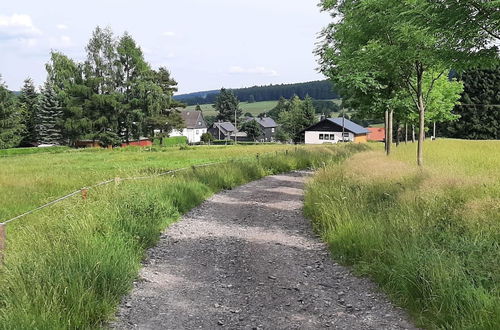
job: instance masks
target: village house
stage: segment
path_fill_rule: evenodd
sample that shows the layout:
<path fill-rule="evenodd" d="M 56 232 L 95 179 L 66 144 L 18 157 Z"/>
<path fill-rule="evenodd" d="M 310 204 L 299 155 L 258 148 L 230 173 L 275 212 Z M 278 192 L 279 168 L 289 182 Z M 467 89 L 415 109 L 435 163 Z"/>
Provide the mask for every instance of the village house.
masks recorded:
<path fill-rule="evenodd" d="M 206 122 L 201 111 L 191 110 L 182 110 L 180 114 L 185 123 L 185 127 L 181 130 L 173 130 L 170 134 L 171 137 L 184 136 L 188 139 L 188 143 L 199 143 L 201 140 L 201 135 L 207 132 L 207 127 Z"/>
<path fill-rule="evenodd" d="M 226 122 L 218 121 L 213 124 L 208 130 L 216 140 L 233 140 L 236 133 L 236 139 L 240 141 L 246 141 L 248 138 L 246 133 L 237 130 L 234 125 L 230 122 Z"/>
<path fill-rule="evenodd" d="M 273 142 L 276 140 L 275 138 L 277 130 L 278 125 L 277 124 L 272 118 L 265 116 L 261 118 L 258 118 L 248 117 L 244 120 L 247 122 L 253 120 L 254 120 L 260 125 L 263 134 L 257 138 L 257 141 L 264 142 Z"/>
<path fill-rule="evenodd" d="M 384 142 L 385 140 L 385 128 L 375 127 L 370 127 L 366 129 L 369 131 L 369 132 L 367 136 L 367 140 L 369 141 Z"/>
<path fill-rule="evenodd" d="M 339 118 L 326 118 L 306 129 L 302 131 L 305 144 L 318 144 L 343 142 L 353 142 L 360 143 L 367 142 L 367 134 L 370 132 L 365 128 L 347 119 Z"/>

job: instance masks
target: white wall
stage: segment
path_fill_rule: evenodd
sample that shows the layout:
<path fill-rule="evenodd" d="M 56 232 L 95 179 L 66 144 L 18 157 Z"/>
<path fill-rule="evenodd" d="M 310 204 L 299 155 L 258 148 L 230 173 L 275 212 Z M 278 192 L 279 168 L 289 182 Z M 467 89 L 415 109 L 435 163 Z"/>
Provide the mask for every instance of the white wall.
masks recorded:
<path fill-rule="evenodd" d="M 317 144 L 332 143 L 336 143 L 342 140 L 342 132 L 333 132 L 311 131 L 306 131 L 305 134 L 305 144 Z M 345 137 L 346 142 L 347 141 L 353 141 L 354 139 L 354 134 L 350 132 L 344 132 L 349 135 Z M 328 139 L 322 139 L 322 141 L 319 137 L 321 133 L 323 136 L 328 135 Z M 334 136 L 334 140 L 331 140 L 329 136 L 333 134 Z"/>
<path fill-rule="evenodd" d="M 169 135 L 173 137 L 178 136 L 183 136 L 187 137 L 189 143 L 197 143 L 201 141 L 201 136 L 202 134 L 207 132 L 207 128 L 199 129 L 189 129 L 185 128 L 181 131 L 177 130 L 173 130 Z"/>

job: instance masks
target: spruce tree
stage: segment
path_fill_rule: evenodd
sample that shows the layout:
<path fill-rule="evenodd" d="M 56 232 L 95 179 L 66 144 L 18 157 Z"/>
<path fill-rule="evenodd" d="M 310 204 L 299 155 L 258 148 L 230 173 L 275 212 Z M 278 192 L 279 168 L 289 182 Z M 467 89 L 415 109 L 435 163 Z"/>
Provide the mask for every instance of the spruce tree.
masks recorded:
<path fill-rule="evenodd" d="M 228 90 L 224 88 L 222 88 L 219 95 L 216 98 L 215 104 L 212 106 L 218 111 L 217 119 L 219 120 L 233 122 L 235 121 L 235 112 L 236 114 L 236 120 L 242 116 L 242 109 L 239 108 L 239 100 L 235 95 L 232 90 Z"/>
<path fill-rule="evenodd" d="M 468 139 L 500 139 L 500 69 L 494 70 L 476 70 L 465 72 L 461 79 L 464 84 L 464 91 L 461 98 L 460 105 L 456 106 L 453 112 L 460 116 L 459 120 L 447 124 L 441 129 L 445 136 L 453 138 Z"/>
<path fill-rule="evenodd" d="M 22 135 L 24 131 L 24 126 L 22 122 L 22 110 L 17 103 L 14 95 L 10 92 L 2 81 L 0 75 L 0 149 L 16 147 L 22 139 Z"/>
<path fill-rule="evenodd" d="M 22 88 L 19 96 L 19 100 L 21 105 L 24 109 L 24 116 L 25 134 L 23 140 L 20 144 L 28 145 L 36 140 L 36 115 L 37 101 L 38 95 L 36 92 L 34 84 L 32 78 L 28 78 L 24 80 L 24 84 Z"/>
<path fill-rule="evenodd" d="M 60 121 L 62 117 L 62 111 L 57 99 L 57 95 L 53 87 L 50 83 L 46 83 L 39 97 L 37 105 L 37 122 L 36 129 L 38 141 L 42 144 L 49 144 L 58 145 L 62 143 L 62 133 L 60 125 Z"/>

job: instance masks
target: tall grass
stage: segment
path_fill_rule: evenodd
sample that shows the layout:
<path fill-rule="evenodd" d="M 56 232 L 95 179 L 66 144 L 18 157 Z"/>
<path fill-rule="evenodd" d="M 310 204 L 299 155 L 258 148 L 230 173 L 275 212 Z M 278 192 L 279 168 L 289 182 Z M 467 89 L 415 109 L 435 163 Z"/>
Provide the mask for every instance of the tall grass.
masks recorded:
<path fill-rule="evenodd" d="M 330 245 L 332 253 L 342 262 L 353 265 L 359 273 L 369 275 L 385 289 L 397 303 L 407 308 L 412 314 L 418 325 L 429 328 L 466 329 L 498 329 L 500 322 L 500 170 L 500 145 L 497 141 L 477 142 L 444 140 L 426 143 L 426 169 L 422 171 L 414 166 L 414 149 L 412 145 L 399 147 L 390 159 L 377 152 L 358 154 L 342 165 L 333 165 L 319 171 L 307 188 L 305 213 L 313 220 L 314 227 Z"/>
<path fill-rule="evenodd" d="M 112 150 L 100 149 L 92 149 L 70 150 L 60 153 L 52 154 L 29 154 L 0 157 L 0 213 L 0 222 L 25 212 L 49 201 L 86 186 L 90 186 L 99 182 L 116 177 L 137 176 L 217 161 L 223 161 L 244 156 L 252 157 L 258 154 L 280 152 L 295 148 L 288 145 L 269 145 L 241 146 L 212 146 L 190 147 L 184 150 L 172 147 L 159 147 L 143 148 L 137 147 L 117 148 Z M 314 149 L 313 146 L 306 149 Z M 36 148 L 42 150 L 47 148 Z"/>
<path fill-rule="evenodd" d="M 270 174 L 309 167 L 318 167 L 333 162 L 338 162 L 353 153 L 362 150 L 363 146 L 348 145 L 336 147 L 323 147 L 262 156 L 232 160 L 218 165 L 190 169 L 179 173 L 175 176 L 142 181 L 128 181 L 103 187 L 89 192 L 89 199 L 84 201 L 79 198 L 72 199 L 8 225 L 8 247 L 4 266 L 0 268 L 0 329 L 81 329 L 98 327 L 111 318 L 120 299 L 129 290 L 140 266 L 145 250 L 157 242 L 160 232 L 181 215 L 221 189 L 229 189 Z"/>

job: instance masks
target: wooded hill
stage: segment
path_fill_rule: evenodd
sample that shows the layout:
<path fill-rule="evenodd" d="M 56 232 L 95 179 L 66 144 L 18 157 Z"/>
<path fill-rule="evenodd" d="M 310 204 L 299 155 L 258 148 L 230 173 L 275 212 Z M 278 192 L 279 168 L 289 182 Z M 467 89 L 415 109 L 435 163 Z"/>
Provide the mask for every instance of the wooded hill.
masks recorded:
<path fill-rule="evenodd" d="M 295 95 L 303 99 L 308 96 L 316 100 L 338 99 L 339 95 L 334 91 L 332 83 L 328 80 L 322 80 L 300 83 L 273 85 L 248 87 L 248 88 L 233 89 L 233 92 L 241 102 L 249 102 L 270 101 L 279 100 L 281 97 L 289 99 Z M 221 90 L 212 90 L 210 91 L 205 91 L 173 96 L 175 100 L 180 101 L 188 105 L 205 104 L 210 104 L 214 103 L 217 96 Z"/>

